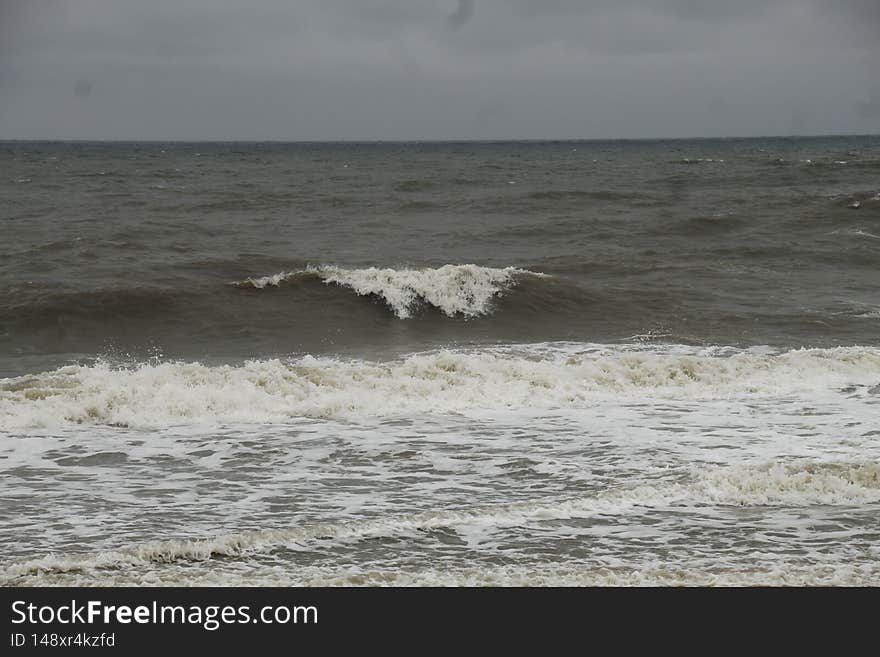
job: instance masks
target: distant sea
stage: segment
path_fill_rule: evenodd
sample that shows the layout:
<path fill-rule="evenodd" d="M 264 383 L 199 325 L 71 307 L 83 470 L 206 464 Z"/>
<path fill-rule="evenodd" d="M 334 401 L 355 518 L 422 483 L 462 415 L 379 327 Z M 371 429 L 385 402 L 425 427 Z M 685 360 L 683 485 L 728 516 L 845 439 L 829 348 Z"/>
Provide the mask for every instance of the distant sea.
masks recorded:
<path fill-rule="evenodd" d="M 0 143 L 0 585 L 880 585 L 880 137 L 709 140 L 419 143 Z"/>

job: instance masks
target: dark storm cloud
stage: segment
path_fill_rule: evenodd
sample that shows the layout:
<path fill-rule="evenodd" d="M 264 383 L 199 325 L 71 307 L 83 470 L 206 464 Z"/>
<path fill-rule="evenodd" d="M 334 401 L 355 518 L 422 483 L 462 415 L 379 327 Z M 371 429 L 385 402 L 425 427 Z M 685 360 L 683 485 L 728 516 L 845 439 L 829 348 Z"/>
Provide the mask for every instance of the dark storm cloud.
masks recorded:
<path fill-rule="evenodd" d="M 275 139 L 717 135 L 798 132 L 870 132 L 880 130 L 874 110 L 880 0 L 479 0 L 402 0 L 151 0 L 0 0 L 0 137 L 233 138 Z"/>

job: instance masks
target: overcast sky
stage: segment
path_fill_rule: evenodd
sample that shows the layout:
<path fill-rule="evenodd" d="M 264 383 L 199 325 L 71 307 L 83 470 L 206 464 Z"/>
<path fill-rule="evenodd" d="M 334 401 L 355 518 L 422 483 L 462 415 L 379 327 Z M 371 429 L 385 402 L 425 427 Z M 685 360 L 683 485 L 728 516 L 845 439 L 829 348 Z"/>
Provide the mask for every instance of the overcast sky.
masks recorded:
<path fill-rule="evenodd" d="M 297 140 L 302 139 L 440 139 L 662 137 L 854 133 L 880 133 L 880 0 L 0 0 L 0 138 Z"/>

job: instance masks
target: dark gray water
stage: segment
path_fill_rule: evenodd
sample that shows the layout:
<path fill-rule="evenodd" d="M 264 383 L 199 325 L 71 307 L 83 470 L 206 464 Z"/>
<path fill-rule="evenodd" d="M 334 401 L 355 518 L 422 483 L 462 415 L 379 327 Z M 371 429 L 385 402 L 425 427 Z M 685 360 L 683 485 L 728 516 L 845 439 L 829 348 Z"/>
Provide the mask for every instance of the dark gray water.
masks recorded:
<path fill-rule="evenodd" d="M 0 489 L 5 583 L 304 583 L 361 584 L 880 583 L 880 331 L 880 137 L 674 141 L 312 144 L 0 143 Z"/>
<path fill-rule="evenodd" d="M 473 344 L 555 340 L 615 342 L 646 333 L 689 344 L 824 346 L 874 343 L 880 302 L 880 138 L 599 142 L 416 144 L 67 144 L 7 143 L 0 145 L 0 217 L 4 230 L 0 256 L 4 285 L 0 299 L 0 371 L 14 374 L 96 353 L 148 355 L 153 347 L 174 358 L 229 359 L 298 353 L 368 353 L 429 348 L 454 342 Z M 517 267 L 550 274 L 551 279 L 525 281 L 492 299 L 493 310 L 463 321 L 425 303 L 402 325 L 380 297 L 357 297 L 351 290 L 314 279 L 260 292 L 228 283 L 326 264 L 346 268 L 431 268 L 470 263 L 493 268 Z"/>

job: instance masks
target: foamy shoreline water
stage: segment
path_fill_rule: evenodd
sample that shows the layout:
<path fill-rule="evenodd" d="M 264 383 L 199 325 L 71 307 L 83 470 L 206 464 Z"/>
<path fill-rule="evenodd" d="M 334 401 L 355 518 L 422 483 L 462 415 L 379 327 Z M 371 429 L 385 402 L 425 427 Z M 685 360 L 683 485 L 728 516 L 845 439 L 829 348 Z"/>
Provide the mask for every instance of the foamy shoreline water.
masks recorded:
<path fill-rule="evenodd" d="M 598 515 L 613 516 L 651 508 L 692 509 L 735 506 L 744 507 L 796 507 L 880 504 L 880 466 L 874 463 L 845 463 L 829 464 L 805 463 L 793 465 L 736 466 L 699 471 L 678 482 L 612 490 L 594 497 L 543 503 L 524 503 L 468 510 L 434 511 L 413 516 L 250 532 L 205 539 L 156 542 L 91 555 L 73 556 L 52 556 L 8 565 L 0 571 L 0 585 L 76 581 L 84 577 L 135 582 L 137 578 L 123 573 L 127 571 L 141 572 L 145 578 L 161 576 L 162 563 L 170 566 L 228 558 L 247 560 L 249 556 L 287 546 L 304 547 L 310 543 L 332 541 L 356 541 L 466 526 L 487 526 L 495 530 L 506 527 L 527 526 Z M 663 583 L 664 579 L 694 584 L 711 577 L 705 573 L 685 577 L 673 574 L 628 572 L 618 567 L 619 583 Z M 429 573 L 404 575 L 400 582 L 414 584 L 443 580 Z M 479 579 L 465 572 L 457 576 L 447 573 L 446 584 L 472 584 Z M 494 584 L 529 583 L 528 575 L 513 571 Z M 784 570 L 764 573 L 763 584 L 786 578 Z M 200 584 L 200 579 L 190 580 L 184 570 L 178 583 Z M 752 583 L 763 583 L 757 571 L 749 574 Z M 606 571 L 603 583 L 614 583 L 613 575 Z M 596 583 L 602 583 L 603 573 L 592 573 Z M 485 574 L 483 583 L 494 583 L 491 574 Z M 803 577 L 796 568 L 788 577 Z M 339 576 L 329 572 L 324 575 L 329 580 Z M 359 583 L 354 575 L 349 584 Z M 371 583 L 368 575 L 361 583 Z M 875 567 L 873 577 L 880 573 Z"/>
<path fill-rule="evenodd" d="M 4 584 L 347 585 L 686 585 L 867 584 L 877 581 L 875 527 L 880 507 L 880 394 L 880 352 L 871 348 L 776 350 L 765 348 L 558 344 L 548 343 L 416 354 L 386 362 L 309 358 L 214 367 L 172 362 L 115 367 L 108 363 L 4 380 L 0 386 L 6 421 L 0 440 L 9 499 L 41 504 L 40 522 L 20 519 L 15 530 L 27 538 L 0 566 Z M 426 564 L 451 559 L 443 571 Z M 71 523 L 79 509 L 93 509 Z M 407 547 L 378 551 L 374 545 Z"/>

